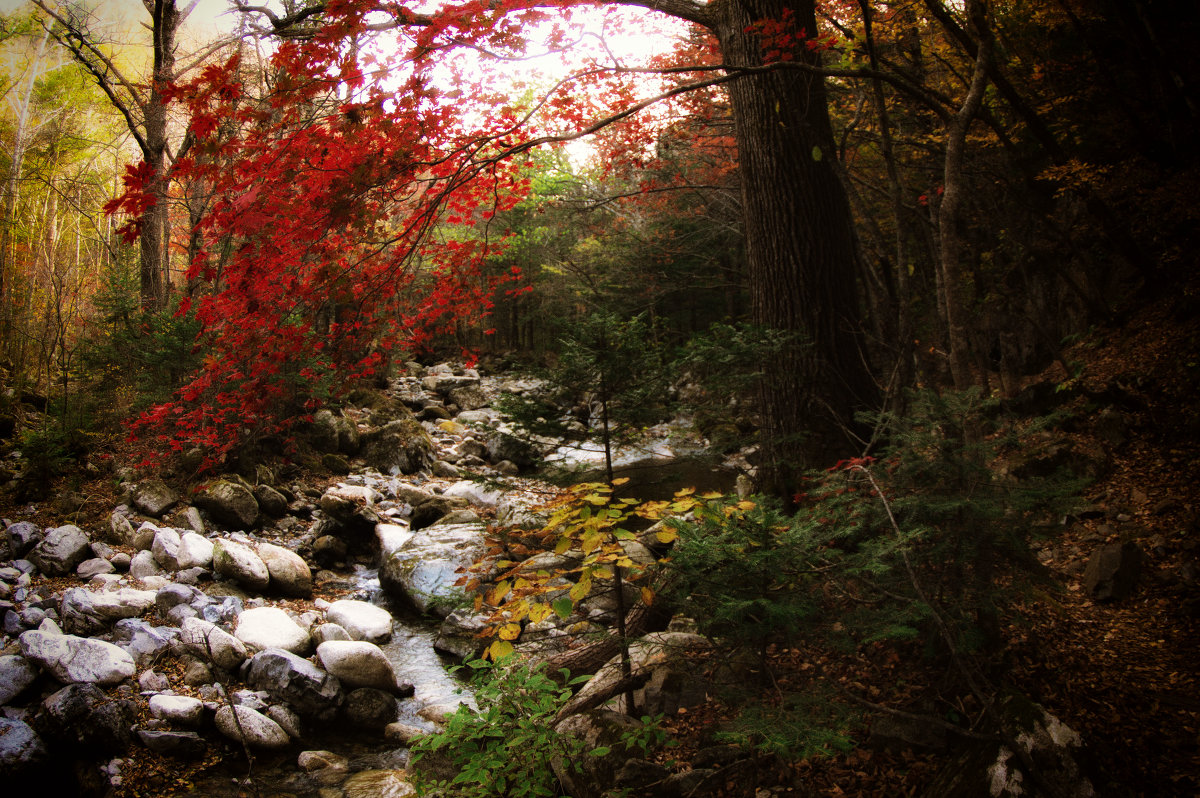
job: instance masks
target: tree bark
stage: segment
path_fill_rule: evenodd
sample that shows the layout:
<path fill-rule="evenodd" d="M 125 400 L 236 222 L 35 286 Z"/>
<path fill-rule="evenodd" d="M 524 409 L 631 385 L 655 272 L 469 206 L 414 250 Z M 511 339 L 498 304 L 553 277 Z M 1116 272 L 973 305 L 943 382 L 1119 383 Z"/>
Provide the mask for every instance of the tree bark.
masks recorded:
<path fill-rule="evenodd" d="M 763 456 L 759 488 L 786 498 L 796 491 L 801 471 L 856 454 L 861 446 L 854 413 L 877 405 L 878 390 L 868 367 L 855 277 L 858 252 L 848 200 L 834 168 L 835 148 L 822 77 L 799 70 L 780 70 L 740 76 L 729 84 L 741 181 L 752 319 L 756 325 L 801 336 L 764 370 L 760 398 Z M 789 11 L 794 29 L 816 32 L 815 5 L 811 0 L 719 0 L 708 6 L 726 65 L 755 67 L 763 63 L 761 41 L 746 30 L 759 20 L 783 20 Z M 801 44 L 795 55 L 816 65 L 820 56 Z"/>
<path fill-rule="evenodd" d="M 964 186 L 963 175 L 967 131 L 981 108 L 985 89 L 988 82 L 988 65 L 991 51 L 990 36 L 987 30 L 986 5 L 982 0 L 967 0 L 966 12 L 979 41 L 971 83 L 962 105 L 948 126 L 943 178 L 943 195 L 938 211 L 940 248 L 938 265 L 949 347 L 950 369 L 955 388 L 962 391 L 973 383 L 970 365 L 970 350 L 961 263 L 962 242 L 960 232 Z"/>
<path fill-rule="evenodd" d="M 180 12 L 175 0 L 143 0 L 143 5 L 151 17 L 150 27 L 153 40 L 153 68 L 149 90 L 126 78 L 116 63 L 103 49 L 90 31 L 88 13 L 73 7 L 55 9 L 42 0 L 32 1 L 57 24 L 46 28 L 52 36 L 71 52 L 76 61 L 87 70 L 123 118 L 147 165 L 152 168 L 153 179 L 147 189 L 157 200 L 142 219 L 140 243 L 140 291 L 143 308 L 156 309 L 165 305 L 170 284 L 169 269 L 169 239 L 168 120 L 163 88 L 176 77 L 177 33 L 191 6 Z"/>
<path fill-rule="evenodd" d="M 149 309 L 157 309 L 165 306 L 170 284 L 169 265 L 169 183 L 167 177 L 168 159 L 167 112 L 162 90 L 175 76 L 176 35 L 182 18 L 174 0 L 143 0 L 143 4 L 151 15 L 154 52 L 154 66 L 149 95 L 144 105 L 144 132 L 143 159 L 153 169 L 154 179 L 151 189 L 156 199 L 155 204 L 146 212 L 140 243 L 140 282 L 143 305 Z"/>

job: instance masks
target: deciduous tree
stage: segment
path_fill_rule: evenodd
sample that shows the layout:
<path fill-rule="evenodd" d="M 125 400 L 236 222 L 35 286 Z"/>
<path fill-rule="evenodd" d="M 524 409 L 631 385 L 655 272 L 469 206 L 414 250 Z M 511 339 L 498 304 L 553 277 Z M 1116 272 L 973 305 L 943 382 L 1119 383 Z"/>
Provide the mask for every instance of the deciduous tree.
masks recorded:
<path fill-rule="evenodd" d="M 189 59 L 189 63 L 178 64 L 180 28 L 195 6 L 194 2 L 180 10 L 175 0 L 142 0 L 150 19 L 149 27 L 152 43 L 152 66 L 146 81 L 126 72 L 94 29 L 95 17 L 84 5 L 31 0 L 47 16 L 46 29 L 89 73 L 124 120 L 141 154 L 139 181 L 143 187 L 140 205 L 132 209 L 135 217 L 130 230 L 138 234 L 140 249 L 140 281 L 143 306 L 150 310 L 163 308 L 170 290 L 169 165 L 175 154 L 171 152 L 166 92 L 171 83 L 182 78 L 212 54 L 228 44 L 229 40 L 217 42 Z"/>
<path fill-rule="evenodd" d="M 812 0 L 698 3 L 671 0 L 621 3 L 671 15 L 712 32 L 718 44 L 718 59 L 663 96 L 725 82 L 734 119 L 745 214 L 749 287 L 754 321 L 761 326 L 800 333 L 807 339 L 766 368 L 760 400 L 765 456 L 761 478 L 767 489 L 787 494 L 794 477 L 792 468 L 818 464 L 859 447 L 852 433 L 854 412 L 873 403 L 876 392 L 864 352 L 855 282 L 856 243 L 844 191 L 831 164 L 834 147 L 820 66 L 821 52 Z M 458 220 L 485 198 L 477 181 L 487 177 L 494 192 L 503 184 L 504 164 L 537 145 L 585 134 L 630 116 L 652 103 L 616 83 L 626 69 L 596 67 L 542 102 L 574 130 L 540 136 L 532 115 L 517 116 L 500 97 L 482 125 L 465 124 L 426 82 L 433 60 L 464 46 L 496 51 L 521 51 L 528 27 L 549 18 L 545 8 L 564 9 L 573 3 L 470 3 L 446 6 L 431 15 L 368 0 L 311 3 L 282 16 L 260 6 L 238 5 L 285 39 L 275 60 L 286 76 L 272 101 L 277 113 L 293 113 L 282 106 L 296 101 L 295 87 L 320 82 L 361 86 L 376 57 L 361 45 L 361 37 L 383 30 L 400 31 L 406 82 L 364 86 L 362 101 L 343 105 L 344 121 L 325 120 L 303 135 L 308 154 L 321 161 L 337 146 L 339 168 L 326 170 L 325 192 L 307 198 L 323 209 L 322 229 L 344 228 L 349 219 L 362 226 L 375 192 L 381 191 L 421 209 L 402 224 L 406 262 L 419 251 L 422 231 L 444 210 Z M 279 212 L 267 212 L 261 199 L 269 196 L 277 208 L 280 190 L 272 174 L 289 181 L 312 171 L 314 163 L 284 165 L 272 156 L 273 173 L 252 171 L 265 165 L 259 153 L 244 140 L 240 198 L 212 216 L 244 235 L 274 223 Z M 196 100 L 234 90 L 213 70 L 208 79 L 185 90 L 194 114 L 192 130 L 200 139 L 214 127 L 214 110 L 202 111 Z M 584 77 L 600 83 L 600 97 L 616 104 L 585 117 L 595 107 L 574 94 Z M 289 268 L 326 269 L 308 253 Z M 258 258 L 280 263 L 279 254 L 260 246 Z M 245 307 L 258 306 L 262 292 L 250 291 Z M 352 278 L 346 290 L 363 293 L 363 281 Z M 371 141 L 371 159 L 362 158 L 361 141 Z M 295 143 L 275 152 L 294 157 Z M 142 195 L 153 170 L 144 166 Z"/>

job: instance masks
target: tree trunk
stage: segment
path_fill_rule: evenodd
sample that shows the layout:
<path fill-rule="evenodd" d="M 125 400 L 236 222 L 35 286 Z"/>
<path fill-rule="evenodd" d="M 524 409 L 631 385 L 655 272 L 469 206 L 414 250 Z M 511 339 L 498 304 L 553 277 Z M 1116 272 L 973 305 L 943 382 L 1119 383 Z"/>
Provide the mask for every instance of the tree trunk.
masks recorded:
<path fill-rule="evenodd" d="M 856 436 L 855 412 L 876 406 L 878 391 L 868 368 L 855 281 L 857 250 L 849 204 L 833 165 L 835 150 L 823 78 L 797 70 L 782 69 L 739 77 L 728 84 L 741 181 L 752 319 L 756 325 L 799 335 L 801 339 L 764 367 L 760 398 L 763 456 L 758 487 L 786 498 L 797 489 L 801 470 L 824 465 L 859 452 L 862 440 Z M 763 62 L 760 38 L 746 30 L 761 20 L 791 20 L 792 33 L 817 31 L 813 0 L 720 0 L 709 6 L 724 60 L 731 66 L 760 66 Z M 814 64 L 820 57 L 801 43 L 794 56 Z"/>
<path fill-rule="evenodd" d="M 950 368 L 955 388 L 962 391 L 973 383 L 970 365 L 970 350 L 961 266 L 962 246 L 960 231 L 964 187 L 963 174 L 967 132 L 982 105 L 984 91 L 988 83 L 987 68 L 991 50 L 990 37 L 986 25 L 986 5 L 978 0 L 968 0 L 966 7 L 971 26 L 979 41 L 972 79 L 962 106 L 951 120 L 948 128 L 943 180 L 944 190 L 938 213 L 940 249 L 938 265 L 940 273 L 948 338 Z"/>
<path fill-rule="evenodd" d="M 14 338 L 14 323 L 16 300 L 14 289 L 16 273 L 15 243 L 16 239 L 17 213 L 24 159 L 29 144 L 37 128 L 30 129 L 33 96 L 37 81 L 45 72 L 41 71 L 41 60 L 49 39 L 49 31 L 45 31 L 39 42 L 36 53 L 31 61 L 25 89 L 17 99 L 8 101 L 15 115 L 12 148 L 3 201 L 3 217 L 0 221 L 0 342 L 12 342 Z M 11 357 L 13 352 L 5 352 Z"/>
<path fill-rule="evenodd" d="M 140 149 L 144 162 L 152 171 L 151 184 L 145 188 L 155 197 L 155 204 L 143 215 L 140 247 L 140 292 L 143 308 L 156 309 L 165 306 L 169 285 L 169 243 L 168 118 L 163 92 L 165 86 L 177 77 L 175 73 L 178 28 L 196 3 L 190 3 L 181 14 L 175 0 L 141 0 L 151 19 L 150 29 L 153 37 L 153 68 L 148 93 L 142 85 L 128 80 L 89 29 L 89 14 L 76 7 L 58 8 L 43 0 L 33 0 L 34 4 L 58 24 L 49 29 L 52 36 L 72 53 L 77 62 L 89 72 L 121 116 Z"/>
<path fill-rule="evenodd" d="M 151 189 L 157 201 L 144 216 L 140 247 L 140 285 L 143 308 L 158 309 L 165 306 L 170 285 L 169 266 L 169 183 L 166 176 L 168 144 L 166 105 L 162 96 L 162 88 L 174 78 L 176 34 L 182 19 L 174 0 L 143 0 L 153 20 L 154 69 L 152 84 L 145 106 L 143 159 L 153 169 L 154 179 Z"/>

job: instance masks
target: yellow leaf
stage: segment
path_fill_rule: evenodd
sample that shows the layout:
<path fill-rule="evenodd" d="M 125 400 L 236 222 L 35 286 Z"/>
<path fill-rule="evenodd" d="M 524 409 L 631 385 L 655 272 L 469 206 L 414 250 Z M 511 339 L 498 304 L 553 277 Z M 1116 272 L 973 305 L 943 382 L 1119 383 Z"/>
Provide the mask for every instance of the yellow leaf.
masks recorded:
<path fill-rule="evenodd" d="M 572 601 L 578 602 L 588 595 L 591 586 L 590 579 L 586 580 L 582 580 L 574 585 L 570 590 L 568 594 Z"/>
<path fill-rule="evenodd" d="M 648 605 L 652 605 L 655 595 L 653 590 L 649 587 L 641 587 L 641 596 L 644 603 Z"/>
<path fill-rule="evenodd" d="M 498 634 L 500 640 L 504 640 L 508 641 L 515 640 L 520 636 L 521 630 L 520 624 L 516 623 L 509 623 L 501 627 Z"/>
<path fill-rule="evenodd" d="M 652 501 L 644 503 L 637 511 L 637 514 L 644 518 L 659 518 L 668 504 L 664 501 Z"/>
<path fill-rule="evenodd" d="M 678 534 L 676 530 L 670 527 L 665 527 L 657 532 L 655 534 L 657 541 L 664 544 L 672 542 L 678 538 Z"/>
<path fill-rule="evenodd" d="M 629 482 L 629 477 L 618 477 L 611 482 L 614 487 L 618 486 L 623 485 Z"/>
<path fill-rule="evenodd" d="M 511 589 L 511 584 L 508 580 L 504 580 L 495 586 L 489 595 L 488 602 L 494 606 L 498 606 Z"/>
<path fill-rule="evenodd" d="M 511 603 L 505 607 L 506 616 L 513 621 L 518 621 L 525 617 L 529 609 L 529 603 L 527 599 L 522 599 L 518 601 Z"/>
<path fill-rule="evenodd" d="M 555 553 L 560 555 L 566 552 L 570 548 L 572 541 L 570 538 L 565 537 L 560 539 L 555 546 Z"/>
<path fill-rule="evenodd" d="M 504 658 L 512 654 L 514 650 L 512 644 L 506 641 L 498 640 L 492 643 L 485 652 L 485 656 L 492 661 L 496 661 Z"/>
<path fill-rule="evenodd" d="M 551 606 L 544 604 L 535 604 L 530 609 L 529 614 L 529 618 L 532 623 L 538 623 L 545 619 L 552 611 Z"/>

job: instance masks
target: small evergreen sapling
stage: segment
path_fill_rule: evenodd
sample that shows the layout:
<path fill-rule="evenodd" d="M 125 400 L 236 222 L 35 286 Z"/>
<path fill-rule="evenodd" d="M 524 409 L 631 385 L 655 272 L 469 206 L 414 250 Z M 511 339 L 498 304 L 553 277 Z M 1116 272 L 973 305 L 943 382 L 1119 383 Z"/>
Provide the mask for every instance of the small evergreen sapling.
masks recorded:
<path fill-rule="evenodd" d="M 572 419 L 564 415 L 563 408 L 584 402 L 591 408 L 585 439 L 601 442 L 605 457 L 605 480 L 613 482 L 613 453 L 618 447 L 639 441 L 644 427 L 664 418 L 667 393 L 666 374 L 660 351 L 654 346 L 651 332 L 641 315 L 625 320 L 611 313 L 597 312 L 580 318 L 561 340 L 557 366 L 540 375 L 547 381 L 548 389 L 538 397 L 505 396 L 499 402 L 499 408 L 527 433 L 563 439 L 569 436 Z"/>

